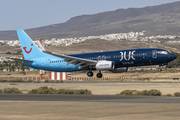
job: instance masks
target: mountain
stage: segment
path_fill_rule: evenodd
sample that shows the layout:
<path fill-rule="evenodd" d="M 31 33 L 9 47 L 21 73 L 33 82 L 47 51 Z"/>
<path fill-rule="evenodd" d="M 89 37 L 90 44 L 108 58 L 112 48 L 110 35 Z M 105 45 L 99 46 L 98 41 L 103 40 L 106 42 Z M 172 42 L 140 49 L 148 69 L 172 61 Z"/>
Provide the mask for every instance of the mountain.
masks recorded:
<path fill-rule="evenodd" d="M 87 36 L 93 36 L 97 35 L 114 33 L 127 32 L 135 31 L 136 32 L 145 30 L 147 36 L 152 35 L 161 35 L 168 34 L 179 35 L 180 33 L 180 20 L 179 22 L 180 16 L 180 1 L 178 2 L 164 4 L 156 6 L 150 6 L 142 8 L 138 8 L 120 9 L 113 11 L 105 12 L 92 15 L 83 15 L 74 17 L 67 21 L 68 22 L 58 24 L 50 25 L 42 27 L 30 29 L 25 30 L 29 36 L 30 36 L 34 39 L 39 38 L 48 38 L 46 39 L 55 38 L 80 37 Z M 0 39 L 17 39 L 17 35 L 16 35 L 15 31 L 0 31 Z"/>

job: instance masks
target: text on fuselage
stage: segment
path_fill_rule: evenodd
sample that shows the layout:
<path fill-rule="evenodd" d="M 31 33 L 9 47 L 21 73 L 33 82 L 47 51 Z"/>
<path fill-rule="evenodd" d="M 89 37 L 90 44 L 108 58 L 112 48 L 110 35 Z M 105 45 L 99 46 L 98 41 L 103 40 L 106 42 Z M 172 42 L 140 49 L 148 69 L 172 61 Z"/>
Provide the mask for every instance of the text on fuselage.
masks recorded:
<path fill-rule="evenodd" d="M 121 56 L 121 57 L 120 61 L 125 60 L 126 60 L 126 61 L 131 59 L 135 60 L 134 55 L 135 51 L 129 51 L 129 52 L 128 56 L 126 51 L 123 52 L 120 52 Z"/>

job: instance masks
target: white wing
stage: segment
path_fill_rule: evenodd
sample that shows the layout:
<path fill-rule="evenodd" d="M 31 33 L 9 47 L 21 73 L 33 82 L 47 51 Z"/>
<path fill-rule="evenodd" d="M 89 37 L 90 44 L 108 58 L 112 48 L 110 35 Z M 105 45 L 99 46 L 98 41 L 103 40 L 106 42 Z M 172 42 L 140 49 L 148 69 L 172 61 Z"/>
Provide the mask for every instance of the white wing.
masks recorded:
<path fill-rule="evenodd" d="M 74 64 L 75 65 L 74 68 L 78 66 L 81 66 L 81 68 L 87 68 L 89 66 L 95 66 L 96 65 L 98 61 L 86 59 L 81 58 L 77 57 L 70 56 L 66 55 L 59 54 L 52 52 L 47 51 L 43 51 L 43 52 L 57 57 L 64 58 L 64 62 L 65 61 L 68 63 L 65 65 Z"/>

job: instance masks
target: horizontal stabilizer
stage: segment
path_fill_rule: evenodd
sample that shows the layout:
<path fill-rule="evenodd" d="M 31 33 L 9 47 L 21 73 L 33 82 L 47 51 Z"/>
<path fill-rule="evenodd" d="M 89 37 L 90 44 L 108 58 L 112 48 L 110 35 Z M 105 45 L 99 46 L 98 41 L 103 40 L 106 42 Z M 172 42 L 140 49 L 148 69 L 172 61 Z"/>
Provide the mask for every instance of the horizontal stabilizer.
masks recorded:
<path fill-rule="evenodd" d="M 5 57 L 8 59 L 10 59 L 20 61 L 29 63 L 30 62 L 34 62 L 30 60 L 19 59 L 15 58 Z"/>

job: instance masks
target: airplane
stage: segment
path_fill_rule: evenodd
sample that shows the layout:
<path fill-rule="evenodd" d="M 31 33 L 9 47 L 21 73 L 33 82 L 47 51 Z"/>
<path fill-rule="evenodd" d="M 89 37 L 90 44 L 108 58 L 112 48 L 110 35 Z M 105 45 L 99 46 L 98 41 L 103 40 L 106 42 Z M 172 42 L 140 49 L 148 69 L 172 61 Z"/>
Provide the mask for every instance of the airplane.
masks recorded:
<path fill-rule="evenodd" d="M 60 72 L 70 72 L 86 70 L 88 71 L 87 74 L 88 78 L 93 76 L 93 72 L 91 71 L 95 70 L 100 71 L 96 74 L 97 78 L 102 78 L 103 74 L 102 76 L 101 70 L 102 71 L 108 70 L 108 71 L 121 73 L 122 72 L 127 72 L 128 68 L 131 67 L 140 66 L 157 65 L 162 66 L 167 65 L 167 63 L 177 58 L 177 56 L 163 49 L 153 48 L 134 49 L 124 50 L 113 51 L 90 53 L 76 54 L 70 55 L 58 54 L 53 52 L 47 51 L 43 48 L 39 49 L 36 45 L 26 33 L 22 30 L 17 30 L 17 34 L 20 41 L 21 47 L 23 53 L 24 59 L 9 58 L 11 59 L 18 60 L 22 61 L 25 66 L 31 67 L 35 69 L 40 69 L 49 71 Z"/>

